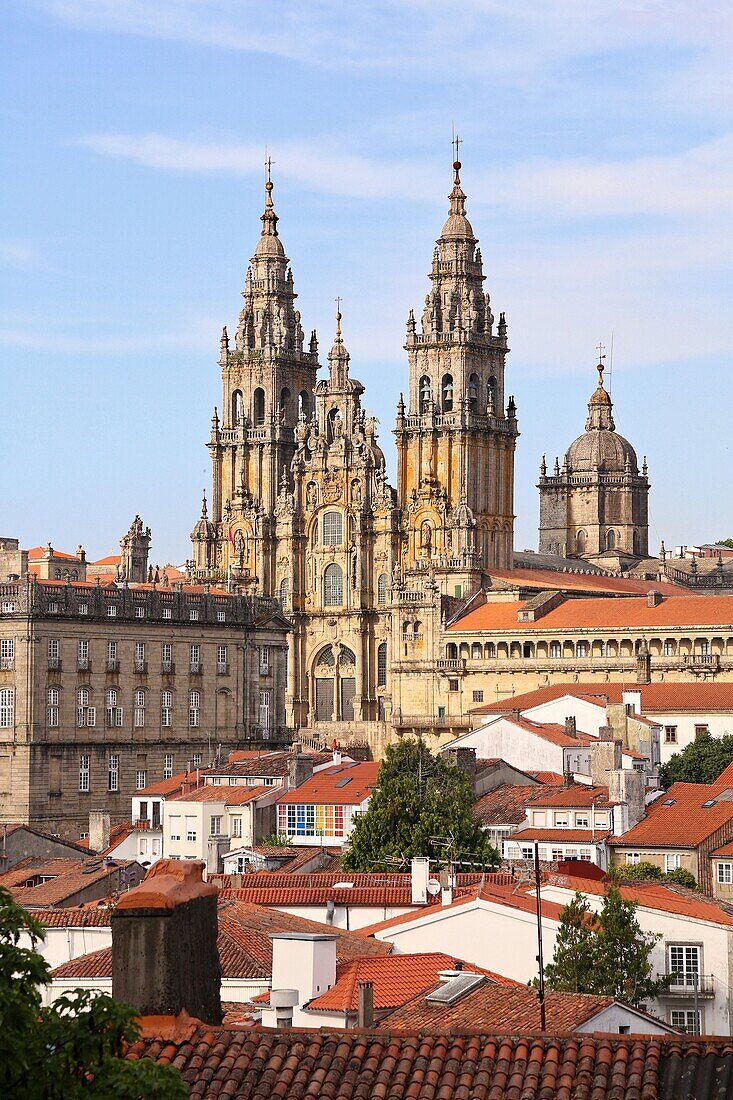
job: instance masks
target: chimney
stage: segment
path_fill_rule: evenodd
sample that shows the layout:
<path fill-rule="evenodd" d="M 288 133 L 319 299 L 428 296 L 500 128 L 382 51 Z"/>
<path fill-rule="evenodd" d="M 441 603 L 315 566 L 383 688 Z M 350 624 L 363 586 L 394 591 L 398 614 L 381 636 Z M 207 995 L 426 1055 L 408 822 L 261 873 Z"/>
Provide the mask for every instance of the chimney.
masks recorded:
<path fill-rule="evenodd" d="M 112 941 L 112 994 L 115 999 L 132 1005 L 140 1015 L 176 1016 L 183 1011 L 205 1023 L 219 1025 L 222 1019 L 220 995 L 221 972 L 217 946 L 217 886 L 203 881 L 204 862 L 160 859 L 148 872 L 143 882 L 122 896 L 111 915 Z"/>
<path fill-rule="evenodd" d="M 93 810 L 89 812 L 89 847 L 91 852 L 100 852 L 105 850 L 109 847 L 110 843 L 111 816 L 109 811 L 103 810 Z"/>
<path fill-rule="evenodd" d="M 336 980 L 336 948 L 337 936 L 329 933 L 271 933 L 272 947 L 272 989 L 296 989 L 298 993 L 297 1005 L 301 1006 L 333 986 Z"/>
<path fill-rule="evenodd" d="M 449 750 L 446 754 L 446 756 L 453 766 L 467 775 L 471 784 L 472 791 L 474 789 L 476 772 L 476 748 L 464 747 Z"/>
<path fill-rule="evenodd" d="M 453 898 L 453 888 L 454 884 L 453 875 L 451 869 L 446 867 L 440 873 L 441 897 L 441 906 L 451 905 Z"/>
<path fill-rule="evenodd" d="M 650 590 L 647 594 L 647 607 L 653 608 L 659 606 L 661 603 L 663 598 L 661 593 L 657 590 Z"/>
<path fill-rule="evenodd" d="M 224 869 L 223 860 L 223 856 L 231 849 L 231 838 L 228 836 L 209 836 L 207 843 L 207 852 L 206 867 L 207 877 L 213 874 L 223 873 Z"/>
<path fill-rule="evenodd" d="M 645 776 L 642 770 L 618 767 L 609 771 L 608 776 L 609 801 L 614 804 L 614 834 L 619 835 L 638 824 L 644 817 L 646 812 L 645 797 Z"/>
<path fill-rule="evenodd" d="M 302 746 L 299 744 L 294 744 L 294 750 L 288 758 L 288 789 L 291 790 L 299 787 L 313 777 L 313 757 L 302 753 Z"/>
<path fill-rule="evenodd" d="M 357 1026 L 360 1028 L 371 1028 L 374 1023 L 374 989 L 372 981 L 364 981 L 358 983 L 358 1011 Z"/>
<path fill-rule="evenodd" d="M 576 720 L 575 716 L 567 716 L 565 719 L 565 734 L 576 739 L 577 733 Z"/>
<path fill-rule="evenodd" d="M 275 1010 L 275 1028 L 290 1028 L 293 1023 L 293 1011 L 299 1000 L 298 991 L 294 989 L 271 989 L 269 998 L 270 1008 Z"/>
<path fill-rule="evenodd" d="M 414 905 L 422 905 L 427 904 L 428 898 L 427 886 L 429 875 L 429 859 L 426 857 L 413 857 L 411 861 L 411 903 Z"/>
<path fill-rule="evenodd" d="M 620 768 L 622 761 L 622 741 L 615 739 L 605 738 L 595 742 L 591 742 L 589 746 L 590 756 L 590 771 L 592 784 L 606 786 L 609 782 L 609 777 L 612 770 Z"/>

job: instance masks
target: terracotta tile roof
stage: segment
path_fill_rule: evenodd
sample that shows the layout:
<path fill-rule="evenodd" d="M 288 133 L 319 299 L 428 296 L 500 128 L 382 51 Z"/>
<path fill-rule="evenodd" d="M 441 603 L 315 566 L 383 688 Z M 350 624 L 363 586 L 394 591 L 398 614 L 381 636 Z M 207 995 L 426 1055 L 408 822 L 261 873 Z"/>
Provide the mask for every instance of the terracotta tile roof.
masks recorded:
<path fill-rule="evenodd" d="M 698 627 L 723 626 L 733 623 L 733 596 L 676 596 L 665 597 L 656 607 L 649 607 L 645 598 L 632 597 L 621 599 L 595 598 L 567 600 L 548 612 L 535 622 L 518 622 L 518 612 L 524 605 L 520 602 L 488 602 L 468 613 L 448 628 L 448 633 L 489 631 L 493 633 L 503 631 L 515 634 L 525 632 L 557 632 L 569 630 L 602 629 L 625 631 L 638 629 L 657 630 L 674 627 Z"/>
<path fill-rule="evenodd" d="M 29 560 L 37 560 L 43 558 L 46 554 L 48 550 L 47 546 L 29 548 L 27 552 Z M 52 554 L 54 559 L 61 559 L 78 562 L 82 560 L 76 555 L 63 552 L 53 549 Z"/>
<path fill-rule="evenodd" d="M 648 806 L 645 818 L 625 833 L 609 841 L 612 845 L 620 847 L 675 847 L 694 848 L 723 826 L 729 824 L 733 836 L 733 800 L 716 800 L 716 795 L 729 789 L 728 781 L 719 779 L 715 784 L 674 783 L 667 791 Z"/>
<path fill-rule="evenodd" d="M 532 801 L 533 805 L 545 807 L 572 807 L 585 808 L 594 805 L 598 807 L 608 807 L 608 787 L 601 785 L 587 785 L 580 783 L 572 783 L 559 788 L 552 787 L 540 792 Z M 539 792 L 540 788 L 534 788 Z"/>
<path fill-rule="evenodd" d="M 534 588 L 555 590 L 601 592 L 620 595 L 646 594 L 651 590 L 673 595 L 682 593 L 686 590 L 669 582 L 650 581 L 637 578 L 612 577 L 599 574 L 586 574 L 567 572 L 560 570 L 524 568 L 519 567 L 511 570 L 490 570 L 490 577 L 504 583 L 498 587 L 516 586 L 523 588 Z"/>
<path fill-rule="evenodd" d="M 537 993 L 523 985 L 501 986 L 484 983 L 468 993 L 454 1005 L 438 1004 L 427 1002 L 424 994 L 416 996 L 410 1003 L 390 1014 L 383 1022 L 383 1027 L 390 1029 L 448 1032 L 476 1032 L 489 1033 L 500 1030 L 518 1034 L 540 1031 L 540 1013 Z M 547 1032 L 554 1035 L 571 1034 L 593 1017 L 614 1003 L 612 997 L 582 994 L 547 992 L 545 1000 Z"/>
<path fill-rule="evenodd" d="M 609 831 L 600 831 L 597 827 L 594 831 L 590 829 L 575 829 L 560 827 L 529 827 L 513 833 L 509 839 L 519 842 L 534 842 L 579 843 L 586 844 L 599 843 L 605 840 L 609 835 Z"/>
<path fill-rule="evenodd" d="M 519 785 L 503 784 L 474 801 L 472 815 L 485 826 L 502 825 L 519 825 L 525 820 L 527 805 L 537 797 L 546 796 L 554 788 L 535 785 Z"/>
<path fill-rule="evenodd" d="M 204 785 L 190 792 L 170 795 L 166 799 L 167 803 L 186 802 L 217 802 L 235 806 L 244 804 L 268 794 L 273 794 L 273 788 L 264 786 L 252 786 Z"/>
<path fill-rule="evenodd" d="M 149 784 L 145 787 L 134 792 L 134 797 L 138 798 L 153 795 L 169 796 L 178 792 L 184 782 L 195 785 L 196 780 L 195 776 L 195 772 L 189 773 L 185 771 L 176 774 L 168 778 Z M 208 774 L 208 770 L 203 770 L 199 769 L 199 774 L 200 778 Z"/>
<path fill-rule="evenodd" d="M 678 683 L 665 681 L 647 684 L 599 683 L 557 683 L 474 708 L 472 713 L 501 714 L 517 709 L 524 711 L 541 704 L 567 695 L 586 700 L 605 708 L 606 702 L 621 703 L 623 691 L 639 692 L 641 696 L 641 709 L 644 714 L 686 712 L 733 712 L 733 683 L 719 682 Z"/>
<path fill-rule="evenodd" d="M 54 978 L 102 979 L 112 977 L 112 945 L 87 953 L 60 965 L 51 972 Z"/>
<path fill-rule="evenodd" d="M 534 779 L 539 783 L 545 786 L 553 785 L 558 786 L 564 785 L 566 781 L 565 777 L 559 773 L 548 771 L 527 772 L 530 777 Z"/>
<path fill-rule="evenodd" d="M 336 983 L 327 991 L 310 1001 L 307 1006 L 309 1011 L 355 1012 L 358 1008 L 358 984 L 370 980 L 374 987 L 374 1010 L 392 1009 L 404 1005 L 420 993 L 431 989 L 437 984 L 439 972 L 456 969 L 456 962 L 460 960 L 463 971 L 486 976 L 492 983 L 511 986 L 519 983 L 447 954 L 438 952 L 391 955 L 379 958 L 364 958 L 345 963 L 337 967 Z"/>
<path fill-rule="evenodd" d="M 342 872 L 291 874 L 280 872 L 255 872 L 246 876 L 246 886 L 223 888 L 222 895 L 260 905 L 283 905 L 322 906 L 332 899 L 337 905 L 407 907 L 412 905 L 410 876 L 406 874 L 353 873 Z M 481 874 L 460 874 L 456 876 L 458 889 L 467 888 L 480 882 Z M 506 881 L 512 881 L 509 875 L 494 876 Z M 219 876 L 210 876 L 210 881 L 219 882 Z M 354 883 L 344 887 L 343 883 Z"/>
<path fill-rule="evenodd" d="M 102 907 L 80 906 L 72 908 L 32 909 L 27 910 L 33 918 L 39 921 L 49 928 L 100 927 L 106 927 L 110 925 L 111 907 Z"/>
<path fill-rule="evenodd" d="M 687 1100 L 692 1096 L 727 1095 L 733 1086 L 733 1040 L 685 1037 L 589 1036 L 537 1036 L 414 1034 L 380 1031 L 281 1031 L 259 1028 L 225 1029 L 173 1017 L 143 1019 L 143 1037 L 129 1049 L 129 1059 L 147 1058 L 179 1068 L 193 1100 L 267 1100 L 327 1097 L 331 1100 L 571 1100 Z"/>
<path fill-rule="evenodd" d="M 121 555 L 115 555 L 113 554 L 96 560 L 88 564 L 93 566 L 106 565 L 119 565 L 121 562 Z"/>
<path fill-rule="evenodd" d="M 659 883 L 641 883 L 632 885 L 621 884 L 618 888 L 625 899 L 637 902 L 641 907 L 688 917 L 692 919 L 733 927 L 733 915 L 723 904 L 682 887 L 664 885 Z M 605 894 L 605 886 L 603 882 L 567 874 L 559 875 L 550 872 L 546 875 L 547 883 L 561 886 L 569 890 L 600 896 Z"/>
<path fill-rule="evenodd" d="M 710 858 L 727 857 L 733 856 L 733 840 L 715 849 L 711 854 Z"/>
<path fill-rule="evenodd" d="M 27 908 L 44 908 L 48 906 L 61 906 L 68 899 L 99 881 L 116 876 L 120 870 L 128 867 L 138 871 L 130 885 L 143 876 L 143 869 L 133 861 L 125 860 L 102 861 L 97 857 L 76 860 L 64 858 L 41 860 L 31 856 L 15 865 L 12 869 L 0 875 L 0 885 L 8 889 L 16 902 Z M 25 886 L 25 882 L 31 882 L 36 878 L 48 879 L 36 885 Z"/>
<path fill-rule="evenodd" d="M 580 745 L 586 745 L 595 742 L 597 738 L 577 729 L 574 737 L 566 732 L 564 724 L 541 722 L 537 722 L 524 717 L 513 715 L 504 715 L 504 721 L 510 722 L 526 732 L 533 734 L 560 747 L 570 747 Z"/>
<path fill-rule="evenodd" d="M 371 793 L 375 786 L 380 763 L 368 761 L 337 765 L 314 774 L 312 778 L 279 798 L 278 803 L 283 804 L 360 805 Z"/>

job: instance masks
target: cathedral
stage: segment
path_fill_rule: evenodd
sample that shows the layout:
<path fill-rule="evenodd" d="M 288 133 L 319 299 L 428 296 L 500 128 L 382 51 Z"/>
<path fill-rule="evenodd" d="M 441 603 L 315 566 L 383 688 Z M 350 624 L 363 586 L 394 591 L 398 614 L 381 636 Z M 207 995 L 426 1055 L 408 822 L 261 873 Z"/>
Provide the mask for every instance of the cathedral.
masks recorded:
<path fill-rule="evenodd" d="M 212 464 L 212 492 L 192 533 L 191 580 L 224 583 L 236 591 L 278 598 L 291 624 L 284 722 L 308 738 L 367 741 L 375 756 L 396 733 L 430 728 L 448 718 L 445 692 L 457 693 L 456 660 L 445 659 L 444 627 L 468 599 L 514 565 L 514 460 L 518 428 L 515 399 L 506 393 L 507 326 L 503 312 L 496 321 L 484 283 L 482 255 L 469 218 L 457 159 L 447 217 L 435 244 L 423 309 L 409 311 L 406 326 L 407 379 L 396 408 L 397 484 L 389 485 L 375 420 L 363 407 L 364 386 L 352 376 L 339 308 L 325 376 L 319 377 L 319 347 L 315 330 L 306 340 L 289 261 L 282 242 L 268 173 L 261 233 L 245 276 L 243 301 L 233 341 L 225 327 L 220 343 L 221 407 L 214 409 L 208 446 Z M 561 554 L 646 551 L 646 474 L 639 475 L 633 450 L 614 430 L 610 399 L 601 381 L 590 403 L 586 434 L 572 445 L 562 471 L 541 478 L 544 547 Z M 603 475 L 595 480 L 587 474 L 593 462 Z"/>

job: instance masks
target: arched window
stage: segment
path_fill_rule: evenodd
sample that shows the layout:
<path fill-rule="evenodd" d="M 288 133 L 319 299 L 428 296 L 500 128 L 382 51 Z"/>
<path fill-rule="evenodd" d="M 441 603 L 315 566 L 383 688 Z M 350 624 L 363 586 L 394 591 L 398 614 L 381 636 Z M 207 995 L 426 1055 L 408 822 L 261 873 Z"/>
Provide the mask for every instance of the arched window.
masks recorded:
<path fill-rule="evenodd" d="M 308 391 L 301 391 L 298 398 L 298 413 L 300 418 L 301 415 L 307 419 L 310 414 L 310 405 Z"/>
<path fill-rule="evenodd" d="M 482 645 L 478 642 L 474 642 L 471 646 L 471 659 L 476 660 L 480 660 L 482 657 Z"/>
<path fill-rule="evenodd" d="M 235 427 L 241 420 L 243 415 L 243 402 L 241 390 L 236 390 L 232 393 L 231 404 L 231 415 L 232 423 Z"/>
<path fill-rule="evenodd" d="M 420 412 L 425 413 L 430 410 L 431 400 L 431 392 L 430 379 L 426 376 L 424 376 L 420 380 L 419 389 Z"/>
<path fill-rule="evenodd" d="M 282 578 L 279 587 L 279 598 L 283 607 L 285 607 L 288 601 L 289 595 L 289 585 L 288 578 Z"/>
<path fill-rule="evenodd" d="M 450 374 L 446 374 L 443 378 L 441 387 L 442 399 L 442 411 L 447 412 L 453 410 L 453 378 Z"/>
<path fill-rule="evenodd" d="M 62 574 L 60 569 L 56 569 L 55 572 L 55 579 L 62 579 Z"/>
<path fill-rule="evenodd" d="M 485 658 L 492 659 L 496 658 L 496 645 L 492 642 L 488 642 L 485 646 Z"/>
<path fill-rule="evenodd" d="M 342 544 L 343 536 L 343 522 L 341 512 L 330 511 L 323 514 L 323 541 L 324 545 L 332 545 L 337 546 Z"/>
<path fill-rule="evenodd" d="M 118 705 L 118 694 L 116 689 L 112 688 L 107 690 L 105 697 L 107 723 L 108 727 L 121 727 L 123 723 L 123 708 Z"/>
<path fill-rule="evenodd" d="M 451 643 L 446 644 L 446 659 L 451 660 L 455 660 L 458 656 L 458 652 L 456 643 Z"/>
<path fill-rule="evenodd" d="M 290 422 L 290 413 L 291 395 L 290 390 L 286 387 L 281 390 L 279 408 L 279 421 L 282 426 L 289 426 Z"/>
<path fill-rule="evenodd" d="M 141 689 L 137 689 L 134 694 L 134 726 L 140 728 L 144 726 L 145 722 L 145 691 Z"/>
<path fill-rule="evenodd" d="M 377 686 L 382 687 L 386 686 L 387 680 L 387 642 L 381 642 L 377 649 Z"/>
<path fill-rule="evenodd" d="M 608 530 L 606 537 L 606 547 L 609 551 L 615 549 L 616 543 L 616 536 L 615 531 L 611 529 L 612 530 Z"/>
<path fill-rule="evenodd" d="M 576 656 L 579 658 L 586 658 L 588 655 L 588 643 L 585 641 L 579 641 L 576 646 Z"/>
<path fill-rule="evenodd" d="M 253 421 L 256 426 L 262 426 L 265 422 L 265 395 L 263 389 L 258 388 L 254 391 L 253 398 Z"/>
<path fill-rule="evenodd" d="M 60 692 L 58 688 L 53 687 L 47 690 L 47 713 L 48 725 L 51 727 L 57 727 L 59 724 L 59 714 Z"/>
<path fill-rule="evenodd" d="M 330 444 L 336 439 L 339 424 L 341 420 L 340 410 L 337 408 L 331 408 L 327 414 L 326 429 L 327 442 Z"/>
<path fill-rule="evenodd" d="M 561 659 L 561 643 L 558 641 L 552 641 L 549 648 L 550 650 L 550 658 L 555 659 Z"/>
<path fill-rule="evenodd" d="M 586 532 L 583 530 L 579 530 L 576 535 L 576 552 L 581 555 L 585 552 L 586 544 Z"/>
<path fill-rule="evenodd" d="M 496 379 L 493 375 L 488 379 L 487 390 L 487 402 L 490 407 L 495 407 L 497 398 L 497 383 Z"/>
<path fill-rule="evenodd" d="M 470 411 L 474 412 L 478 412 L 479 382 L 478 374 L 473 373 L 469 376 L 468 385 L 468 402 Z"/>
<path fill-rule="evenodd" d="M 332 648 L 329 646 L 322 650 L 317 659 L 316 666 L 322 668 L 331 668 L 335 666 L 335 660 Z"/>
<path fill-rule="evenodd" d="M 382 605 L 386 604 L 387 596 L 388 579 L 385 573 L 379 575 L 377 583 L 377 600 L 378 604 Z"/>
<path fill-rule="evenodd" d="M 194 728 L 199 727 L 200 705 L 200 693 L 197 691 L 191 691 L 189 695 L 189 727 Z"/>
<path fill-rule="evenodd" d="M 343 574 L 339 565 L 332 563 L 327 566 L 324 575 L 324 606 L 342 606 L 343 602 Z"/>
<path fill-rule="evenodd" d="M 165 689 L 161 694 L 161 725 L 164 727 L 170 727 L 172 724 L 173 692 Z"/>
<path fill-rule="evenodd" d="M 71 578 L 74 582 L 78 580 L 78 572 L 77 570 L 73 570 L 71 574 Z"/>
<path fill-rule="evenodd" d="M 339 666 L 343 668 L 343 667 L 356 664 L 356 657 L 353 651 L 346 646 L 342 646 L 339 658 Z"/>

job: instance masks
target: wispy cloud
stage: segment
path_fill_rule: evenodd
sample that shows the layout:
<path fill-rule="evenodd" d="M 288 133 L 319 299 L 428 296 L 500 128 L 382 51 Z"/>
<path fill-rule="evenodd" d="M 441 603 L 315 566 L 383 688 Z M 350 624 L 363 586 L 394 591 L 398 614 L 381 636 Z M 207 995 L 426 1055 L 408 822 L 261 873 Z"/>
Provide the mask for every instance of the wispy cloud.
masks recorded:
<path fill-rule="evenodd" d="M 131 331 L 106 320 L 97 318 L 93 323 L 66 318 L 49 321 L 47 316 L 0 314 L 0 347 L 37 351 L 52 351 L 59 354 L 88 355 L 110 355 L 183 350 L 197 352 L 211 352 L 216 346 L 221 326 L 219 321 L 203 317 L 190 319 L 179 328 L 163 331 Z"/>
<path fill-rule="evenodd" d="M 0 262 L 3 262 L 15 265 L 23 265 L 32 261 L 36 255 L 35 247 L 29 242 L 18 238 L 6 237 L 0 239 Z"/>
<path fill-rule="evenodd" d="M 729 184 L 733 171 L 733 134 L 668 155 L 601 161 L 585 158 L 535 159 L 488 167 L 470 165 L 470 202 L 570 216 L 599 217 L 639 215 L 710 216 L 733 212 L 733 190 Z M 349 151 L 333 152 L 345 141 L 324 136 L 305 143 L 278 142 L 278 172 L 313 190 L 366 199 L 405 197 L 432 202 L 445 186 L 445 174 L 439 174 L 434 163 L 422 163 L 418 160 L 379 160 Z M 81 138 L 79 143 L 99 155 L 124 159 L 150 168 L 198 173 L 249 175 L 261 171 L 261 148 L 252 144 L 198 141 L 148 134 L 95 134 Z"/>

